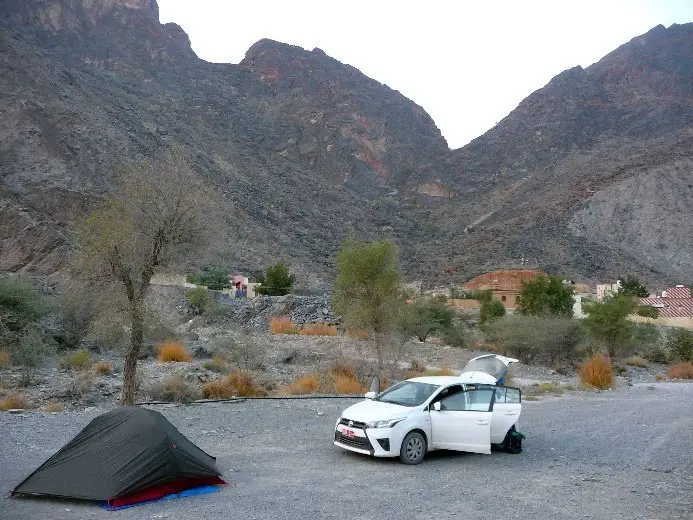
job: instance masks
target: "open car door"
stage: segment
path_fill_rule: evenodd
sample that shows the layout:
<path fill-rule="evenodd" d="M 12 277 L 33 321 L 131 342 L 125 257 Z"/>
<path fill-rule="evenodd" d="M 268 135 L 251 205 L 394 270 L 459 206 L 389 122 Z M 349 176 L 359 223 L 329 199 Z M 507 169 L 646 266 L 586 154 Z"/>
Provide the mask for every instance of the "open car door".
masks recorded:
<path fill-rule="evenodd" d="M 495 444 L 502 443 L 508 431 L 513 425 L 517 423 L 521 413 L 521 392 L 518 388 L 506 387 L 497 387 L 495 390 L 494 402 L 491 423 L 491 442 Z"/>
<path fill-rule="evenodd" d="M 491 454 L 491 441 L 490 434 L 495 388 L 490 386 L 472 385 L 466 385 L 464 390 L 451 396 L 434 403 L 433 407 L 430 411 L 431 426 L 432 448 L 487 454 Z"/>

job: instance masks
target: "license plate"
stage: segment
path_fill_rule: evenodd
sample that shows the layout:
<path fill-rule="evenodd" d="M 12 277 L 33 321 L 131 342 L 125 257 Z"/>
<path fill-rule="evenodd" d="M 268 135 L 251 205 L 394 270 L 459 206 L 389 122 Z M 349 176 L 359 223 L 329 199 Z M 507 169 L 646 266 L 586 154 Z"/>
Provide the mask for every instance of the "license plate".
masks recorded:
<path fill-rule="evenodd" d="M 343 435 L 349 438 L 354 438 L 355 436 L 355 432 L 352 430 L 345 428 L 343 431 Z"/>

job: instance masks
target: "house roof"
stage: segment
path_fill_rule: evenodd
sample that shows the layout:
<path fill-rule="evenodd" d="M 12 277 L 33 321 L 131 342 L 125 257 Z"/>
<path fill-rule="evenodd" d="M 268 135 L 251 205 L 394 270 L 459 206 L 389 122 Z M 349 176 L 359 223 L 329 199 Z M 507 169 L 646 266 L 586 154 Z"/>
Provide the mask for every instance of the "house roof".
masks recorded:
<path fill-rule="evenodd" d="M 677 286 L 668 288 L 665 290 L 666 294 L 666 298 L 689 299 L 692 297 L 691 292 L 689 288 L 684 286 L 679 285 Z"/>
<path fill-rule="evenodd" d="M 502 271 L 496 271 L 483 274 L 472 279 L 465 283 L 463 288 L 469 290 L 489 290 L 512 291 L 519 292 L 521 288 L 522 282 L 541 276 L 546 276 L 545 272 L 538 270 L 506 270 Z"/>
<path fill-rule="evenodd" d="M 651 298 L 643 298 L 639 299 L 640 304 L 652 306 L 658 308 L 660 317 L 693 317 L 693 298 L 672 298 L 668 297 L 664 298 L 658 297 L 653 297 Z"/>

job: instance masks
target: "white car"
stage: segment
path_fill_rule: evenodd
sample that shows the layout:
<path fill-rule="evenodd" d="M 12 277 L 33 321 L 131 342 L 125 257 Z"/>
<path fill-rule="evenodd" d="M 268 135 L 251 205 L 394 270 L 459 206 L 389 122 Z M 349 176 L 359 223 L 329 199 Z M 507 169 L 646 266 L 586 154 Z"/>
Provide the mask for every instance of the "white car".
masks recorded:
<path fill-rule="evenodd" d="M 521 410 L 521 394 L 520 389 L 502 386 L 509 364 L 518 360 L 498 355 L 484 355 L 471 360 L 459 376 L 436 376 L 412 378 L 396 384 L 379 394 L 377 377 L 365 400 L 344 410 L 335 427 L 334 444 L 346 450 L 377 457 L 399 457 L 405 464 L 417 464 L 422 461 L 427 452 L 440 449 L 490 454 L 492 444 L 504 445 L 520 416 Z"/>

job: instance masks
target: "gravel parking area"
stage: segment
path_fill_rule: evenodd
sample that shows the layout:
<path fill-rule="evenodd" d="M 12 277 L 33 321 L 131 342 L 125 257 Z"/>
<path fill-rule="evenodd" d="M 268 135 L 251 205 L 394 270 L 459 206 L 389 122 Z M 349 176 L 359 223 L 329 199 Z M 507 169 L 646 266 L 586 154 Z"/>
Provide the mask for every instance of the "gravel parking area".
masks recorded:
<path fill-rule="evenodd" d="M 334 424 L 342 409 L 355 401 L 351 400 L 254 401 L 156 408 L 201 448 L 218 457 L 218 463 L 230 485 L 216 494 L 151 504 L 110 513 L 92 504 L 38 499 L 0 499 L 0 520 L 89 519 L 113 518 L 130 519 L 315 519 L 320 518 L 399 519 L 459 518 L 492 519 L 693 519 L 693 383 L 661 383 L 638 385 L 603 393 L 577 392 L 525 403 L 519 425 L 527 437 L 523 454 L 494 453 L 490 456 L 449 452 L 433 452 L 420 466 L 406 466 L 395 460 L 375 459 L 342 451 L 330 443 Z M 104 409 L 46 415 L 38 412 L 0 415 L 0 492 L 4 495 Z"/>

